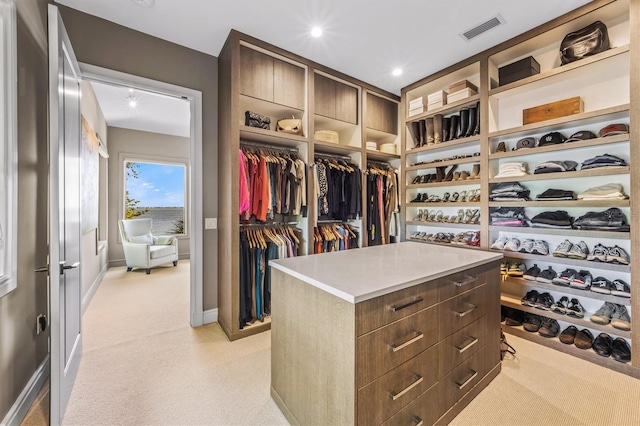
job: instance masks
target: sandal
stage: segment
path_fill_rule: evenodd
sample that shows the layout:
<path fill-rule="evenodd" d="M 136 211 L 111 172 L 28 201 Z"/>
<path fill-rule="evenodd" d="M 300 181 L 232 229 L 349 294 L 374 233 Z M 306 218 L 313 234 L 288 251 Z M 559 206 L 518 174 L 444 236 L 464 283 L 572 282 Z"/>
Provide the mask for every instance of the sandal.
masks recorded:
<path fill-rule="evenodd" d="M 421 177 L 422 176 L 418 175 L 413 179 L 412 184 L 416 184 L 420 183 Z"/>
<path fill-rule="evenodd" d="M 428 220 L 429 222 L 433 222 L 435 221 L 436 213 L 435 211 L 431 211 L 431 212 L 428 216 Z"/>
<path fill-rule="evenodd" d="M 423 211 L 422 209 L 418 209 L 416 213 L 416 216 L 414 217 L 414 221 L 422 221 L 423 219 Z"/>
<path fill-rule="evenodd" d="M 471 223 L 475 224 L 479 224 L 480 216 L 480 210 L 478 209 L 474 209 L 472 218 Z"/>
<path fill-rule="evenodd" d="M 450 197 L 450 193 L 449 192 L 445 192 L 442 199 L 442 202 L 448 202 Z"/>
<path fill-rule="evenodd" d="M 462 190 L 464 191 L 460 192 L 460 202 L 466 202 L 468 194 L 466 190 Z"/>
<path fill-rule="evenodd" d="M 466 209 L 464 223 L 469 224 L 470 224 L 472 219 L 473 219 L 473 213 L 471 209 Z"/>
<path fill-rule="evenodd" d="M 443 214 L 444 214 L 442 210 L 438 210 L 435 214 L 434 219 L 436 222 L 441 222 L 442 220 Z"/>
<path fill-rule="evenodd" d="M 457 202 L 459 198 L 460 194 L 458 192 L 454 192 L 452 196 L 451 197 L 450 202 Z"/>

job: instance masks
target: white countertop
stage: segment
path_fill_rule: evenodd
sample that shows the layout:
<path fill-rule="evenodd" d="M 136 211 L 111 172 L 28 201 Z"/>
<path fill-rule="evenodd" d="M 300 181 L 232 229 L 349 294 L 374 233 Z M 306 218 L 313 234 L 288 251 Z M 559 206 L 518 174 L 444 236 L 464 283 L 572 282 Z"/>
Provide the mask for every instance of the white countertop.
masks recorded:
<path fill-rule="evenodd" d="M 409 287 L 430 280 L 435 279 L 494 261 L 502 258 L 502 254 L 478 250 L 426 244 L 414 242 L 392 244 L 270 261 L 272 267 L 352 303 L 356 303 Z"/>

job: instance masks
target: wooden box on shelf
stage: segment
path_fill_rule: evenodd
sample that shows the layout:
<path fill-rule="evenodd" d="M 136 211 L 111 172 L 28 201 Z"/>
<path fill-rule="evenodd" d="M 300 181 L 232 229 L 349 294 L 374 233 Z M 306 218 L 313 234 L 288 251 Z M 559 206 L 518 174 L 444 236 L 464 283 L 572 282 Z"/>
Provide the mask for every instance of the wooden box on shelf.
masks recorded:
<path fill-rule="evenodd" d="M 448 86 L 449 97 L 454 93 L 458 92 L 465 89 L 471 89 L 471 91 L 475 92 L 474 94 L 478 92 L 478 90 L 477 86 L 465 79 L 466 80 L 459 81 Z M 453 102 L 453 101 L 449 99 L 448 102 Z"/>
<path fill-rule="evenodd" d="M 540 64 L 531 56 L 529 56 L 520 60 L 499 68 L 499 85 L 502 86 L 524 78 L 532 76 L 540 73 Z"/>
<path fill-rule="evenodd" d="M 523 110 L 523 125 L 534 123 L 575 114 L 579 114 L 583 112 L 584 104 L 580 96 L 571 98 L 529 108 Z"/>

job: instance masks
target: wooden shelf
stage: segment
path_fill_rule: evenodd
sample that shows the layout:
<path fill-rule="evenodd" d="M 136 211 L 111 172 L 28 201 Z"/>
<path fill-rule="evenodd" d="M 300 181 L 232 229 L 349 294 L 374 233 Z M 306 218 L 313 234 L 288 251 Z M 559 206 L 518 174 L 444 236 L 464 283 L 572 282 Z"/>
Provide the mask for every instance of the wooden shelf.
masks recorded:
<path fill-rule="evenodd" d="M 355 153 L 361 153 L 361 148 L 347 145 L 336 144 L 328 142 L 315 140 L 312 142 L 314 143 L 315 151 L 321 153 L 347 155 Z"/>
<path fill-rule="evenodd" d="M 508 277 L 502 282 L 513 283 L 528 287 L 533 287 L 547 291 L 560 292 L 564 294 L 593 299 L 629 306 L 631 302 L 630 298 L 619 297 L 617 296 L 597 293 L 589 290 L 584 290 L 573 287 L 558 286 L 558 285 L 526 280 L 522 278 Z"/>
<path fill-rule="evenodd" d="M 616 207 L 630 207 L 630 199 L 624 200 L 589 200 L 585 201 L 579 200 L 540 201 L 504 201 L 500 202 L 494 201 L 489 201 L 489 207 L 508 207 L 512 206 L 523 207 L 589 207 L 599 207 L 603 208 Z"/>
<path fill-rule="evenodd" d="M 624 175 L 630 173 L 630 166 L 615 166 L 613 167 L 606 167 L 591 169 L 565 172 L 534 174 L 529 174 L 522 176 L 518 176 L 495 178 L 490 178 L 488 183 L 513 182 L 542 180 L 563 179 L 578 178 L 600 176 Z"/>
<path fill-rule="evenodd" d="M 489 91 L 489 96 L 497 97 L 496 95 L 506 92 L 513 91 L 524 86 L 556 76 L 561 75 L 594 63 L 606 60 L 612 57 L 629 52 L 630 49 L 629 44 L 611 49 L 596 55 L 568 64 L 553 69 L 539 74 L 516 81 Z"/>
<path fill-rule="evenodd" d="M 414 189 L 444 187 L 457 186 L 480 185 L 480 179 L 471 179 L 473 180 L 456 181 L 452 181 L 440 182 L 424 184 L 412 184 L 406 185 L 406 189 Z"/>
<path fill-rule="evenodd" d="M 479 95 L 473 95 L 473 96 L 466 98 L 460 100 L 443 106 L 439 108 L 425 112 L 421 114 L 409 117 L 404 121 L 407 123 L 413 122 L 427 118 L 439 114 L 446 115 L 455 113 L 464 108 L 469 106 L 474 105 L 479 101 L 480 97 Z"/>
<path fill-rule="evenodd" d="M 623 134 L 606 137 L 574 142 L 550 145 L 539 147 L 516 150 L 516 151 L 499 152 L 488 155 L 490 160 L 494 160 L 504 158 L 529 156 L 544 153 L 571 150 L 582 149 L 587 147 L 602 146 L 613 144 L 629 142 L 629 134 Z"/>
<path fill-rule="evenodd" d="M 414 202 L 416 203 L 411 202 L 407 202 L 405 207 L 462 207 L 479 207 L 481 203 L 475 202 L 420 202 L 422 203 Z"/>
<path fill-rule="evenodd" d="M 453 223 L 439 222 L 415 221 L 407 221 L 405 225 L 418 226 L 438 227 L 447 228 L 459 228 L 471 230 L 477 230 L 480 228 L 480 224 Z"/>
<path fill-rule="evenodd" d="M 400 155 L 398 154 L 394 154 L 377 151 L 370 150 L 366 150 L 367 159 L 368 158 L 375 160 L 386 161 L 391 160 L 400 159 Z"/>
<path fill-rule="evenodd" d="M 439 161 L 405 167 L 405 171 L 411 171 L 427 169 L 439 167 L 444 167 L 454 165 L 466 164 L 473 163 L 480 163 L 480 157 L 478 156 L 472 157 L 462 158 L 444 161 Z"/>
<path fill-rule="evenodd" d="M 516 296 L 502 293 L 501 296 L 501 305 L 520 310 L 526 312 L 570 323 L 582 328 L 589 328 L 600 331 L 605 333 L 627 338 L 631 338 L 631 332 L 620 330 L 610 325 L 605 325 L 597 324 L 589 320 L 591 313 L 585 311 L 585 317 L 581 319 L 553 312 L 522 305 L 520 299 Z"/>
<path fill-rule="evenodd" d="M 527 136 L 536 131 L 542 132 L 546 130 L 553 131 L 560 131 L 570 127 L 583 126 L 600 123 L 604 120 L 617 120 L 629 116 L 630 103 L 617 106 L 568 116 L 512 128 L 497 131 L 489 133 L 489 138 L 493 139 L 507 136 L 512 137 Z"/>
<path fill-rule="evenodd" d="M 517 233 L 518 235 L 529 234 L 542 234 L 547 235 L 552 234 L 558 236 L 562 236 L 588 238 L 619 239 L 627 240 L 631 237 L 629 232 L 599 231 L 589 230 L 567 229 L 534 228 L 530 227 L 519 227 L 497 226 L 489 226 L 489 231 L 507 232 Z"/>
<path fill-rule="evenodd" d="M 470 137 L 457 139 L 452 140 L 435 144 L 426 145 L 419 148 L 414 148 L 406 151 L 407 156 L 415 154 L 423 153 L 428 152 L 434 152 L 451 149 L 453 147 L 457 148 L 462 147 L 468 145 L 479 145 L 480 139 L 480 135 L 475 135 Z M 409 137 L 409 132 L 407 132 L 407 137 Z"/>
<path fill-rule="evenodd" d="M 272 144 L 282 146 L 297 146 L 308 143 L 308 139 L 304 136 L 293 135 L 285 133 L 241 125 L 240 128 L 240 141 L 252 141 Z"/>
<path fill-rule="evenodd" d="M 481 248 L 477 246 L 463 245 L 448 243 L 436 242 L 420 240 L 419 239 L 415 239 L 408 237 L 408 240 L 414 242 L 443 246 L 467 249 L 479 250 Z"/>
<path fill-rule="evenodd" d="M 541 262 L 551 263 L 569 266 L 574 266 L 586 269 L 593 269 L 613 271 L 630 273 L 631 269 L 630 265 L 623 265 L 611 263 L 591 261 L 556 257 L 549 255 L 545 256 L 541 255 L 490 249 L 489 251 L 501 253 L 503 254 L 505 258 L 509 258 L 529 260 L 533 260 Z"/>

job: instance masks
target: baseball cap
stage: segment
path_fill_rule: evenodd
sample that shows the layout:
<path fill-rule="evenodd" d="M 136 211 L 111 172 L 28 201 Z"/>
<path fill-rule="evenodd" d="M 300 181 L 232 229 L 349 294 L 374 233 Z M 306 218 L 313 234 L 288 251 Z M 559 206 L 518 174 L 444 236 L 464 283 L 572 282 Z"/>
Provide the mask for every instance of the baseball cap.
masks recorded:
<path fill-rule="evenodd" d="M 573 142 L 583 140 L 594 139 L 598 137 L 592 132 L 590 131 L 583 131 L 585 130 L 574 133 L 569 139 L 568 139 L 564 142 Z"/>
<path fill-rule="evenodd" d="M 603 137 L 624 134 L 629 134 L 629 125 L 622 123 L 616 123 L 608 125 L 600 130 L 598 134 L 599 137 Z"/>
<path fill-rule="evenodd" d="M 527 138 L 520 139 L 517 143 L 514 149 L 515 150 L 521 149 L 524 148 L 532 148 L 536 146 L 536 139 L 532 137 L 525 137 Z"/>
<path fill-rule="evenodd" d="M 560 144 L 565 142 L 566 141 L 566 137 L 560 133 L 558 132 L 551 132 L 541 137 L 538 145 L 541 146 L 549 145 L 554 144 Z"/>

